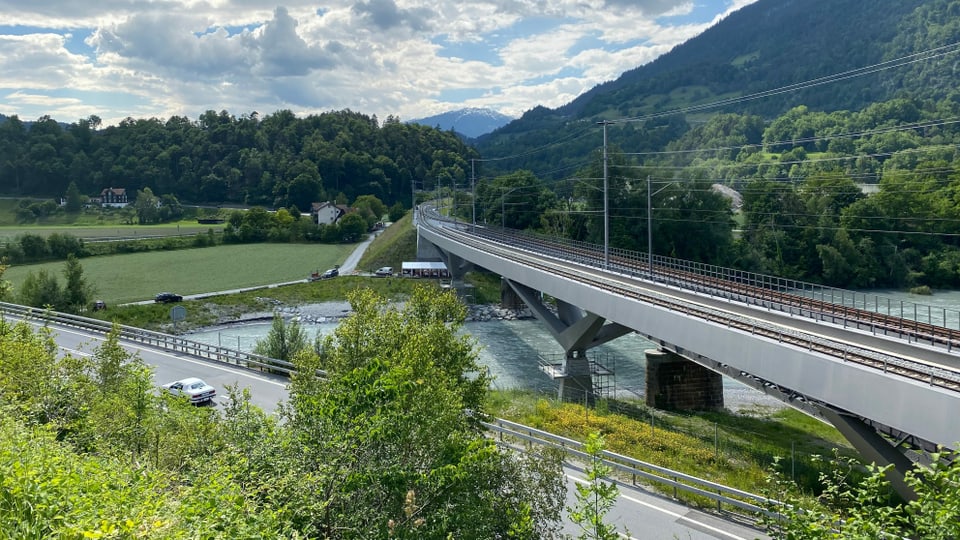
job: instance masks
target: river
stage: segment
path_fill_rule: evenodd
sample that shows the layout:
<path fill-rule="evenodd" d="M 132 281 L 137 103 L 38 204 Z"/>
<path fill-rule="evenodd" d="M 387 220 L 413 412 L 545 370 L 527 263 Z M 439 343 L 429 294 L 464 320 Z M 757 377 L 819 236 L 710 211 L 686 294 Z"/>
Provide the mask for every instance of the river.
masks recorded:
<path fill-rule="evenodd" d="M 540 366 L 540 357 L 554 363 L 562 360 L 563 351 L 539 322 L 533 319 L 495 320 L 465 323 L 463 331 L 476 339 L 479 350 L 479 362 L 493 377 L 492 387 L 496 389 L 520 388 L 554 394 L 558 385 Z M 589 356 L 615 373 L 606 382 L 619 397 L 643 397 L 645 385 L 645 350 L 655 347 L 650 341 L 632 333 L 591 350 Z M 249 351 L 269 332 L 270 322 L 260 321 L 204 329 L 185 337 L 192 340 Z M 345 314 L 350 306 L 342 301 L 299 307 L 288 314 L 302 317 L 302 325 L 311 337 L 331 334 L 337 326 L 336 318 Z M 785 404 L 728 378 L 723 377 L 725 406 L 732 411 L 762 408 L 783 408 Z M 898 291 L 861 291 L 872 303 L 875 298 L 897 303 L 902 301 L 932 306 L 936 310 L 957 310 L 960 306 L 960 291 L 938 292 L 930 296 L 916 295 Z"/>
<path fill-rule="evenodd" d="M 533 319 L 466 322 L 462 331 L 476 339 L 479 353 L 479 364 L 487 369 L 493 379 L 491 387 L 495 389 L 521 388 L 556 395 L 557 383 L 540 366 L 540 359 L 556 363 L 562 361 L 563 351 L 539 322 Z M 652 343 L 639 335 L 631 333 L 591 350 L 588 355 L 614 373 L 606 381 L 609 391 L 626 398 L 643 398 L 645 385 L 645 360 L 644 351 L 655 347 Z M 207 328 L 184 336 L 191 340 L 249 351 L 270 331 L 271 322 L 260 321 Z M 728 378 L 724 378 L 724 395 L 726 407 L 734 411 L 764 407 L 776 409 L 784 407 L 783 403 Z M 303 318 L 302 326 L 311 338 L 333 333 L 338 323 L 330 317 L 324 322 L 324 316 L 341 315 L 345 306 L 341 302 L 301 307 L 298 311 Z"/>

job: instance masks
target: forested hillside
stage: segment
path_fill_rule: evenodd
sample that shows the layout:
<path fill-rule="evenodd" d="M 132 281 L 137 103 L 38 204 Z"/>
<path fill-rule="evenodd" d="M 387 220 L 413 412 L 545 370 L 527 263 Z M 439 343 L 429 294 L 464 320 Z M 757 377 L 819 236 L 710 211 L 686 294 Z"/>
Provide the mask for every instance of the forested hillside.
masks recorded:
<path fill-rule="evenodd" d="M 182 202 L 215 204 L 228 203 L 309 209 L 312 202 L 338 199 L 352 201 L 359 195 L 373 195 L 389 206 L 399 201 L 409 208 L 412 188 L 432 189 L 438 179 L 449 184 L 451 177 L 463 181 L 472 151 L 453 134 L 414 124 L 403 124 L 391 116 L 381 124 L 376 118 L 347 110 L 299 118 L 285 109 L 262 117 L 255 112 L 236 117 L 226 111 L 208 111 L 194 121 L 185 117 L 128 119 L 115 126 L 102 128 L 98 117 L 82 119 L 64 127 L 54 119 L 45 116 L 28 127 L 15 115 L 0 124 L 0 194 L 56 198 L 64 195 L 70 182 L 75 182 L 82 193 L 93 197 L 106 187 L 125 188 L 132 194 L 147 187 L 158 195 L 173 194 Z"/>
<path fill-rule="evenodd" d="M 543 232 L 599 244 L 604 243 L 604 216 L 609 217 L 609 244 L 645 253 L 649 241 L 654 253 L 846 287 L 960 287 L 960 229 L 958 157 L 960 104 L 958 64 L 960 60 L 960 2 L 953 0 L 859 2 L 854 0 L 759 0 L 653 62 L 594 89 L 560 109 L 537 108 L 478 142 L 480 178 L 479 199 L 483 220 L 519 224 L 537 221 L 502 202 L 520 184 L 552 195 L 550 204 L 530 208 Z M 719 195 L 716 185 L 739 192 L 742 207 Z M 526 170 L 532 180 L 516 182 L 517 169 Z"/>
<path fill-rule="evenodd" d="M 718 24 L 650 63 L 627 72 L 617 79 L 597 86 L 560 109 L 533 108 L 520 119 L 478 140 L 477 148 L 485 158 L 522 157 L 488 164 L 486 170 L 498 173 L 520 167 L 538 171 L 566 171 L 565 167 L 601 145 L 599 135 L 583 136 L 596 122 L 638 119 L 627 128 L 610 134 L 610 143 L 630 152 L 660 151 L 691 127 L 720 112 L 758 115 L 768 121 L 800 105 L 818 111 L 857 110 L 898 97 L 940 100 L 956 94 L 957 44 L 960 40 L 960 2 L 953 0 L 880 0 L 872 3 L 855 0 L 760 0 L 728 16 Z M 846 74 L 830 84 L 817 80 L 837 74 Z M 854 70 L 880 64 L 887 69 Z M 549 151 L 535 151 L 550 142 Z M 784 89 L 762 97 L 756 94 Z"/>

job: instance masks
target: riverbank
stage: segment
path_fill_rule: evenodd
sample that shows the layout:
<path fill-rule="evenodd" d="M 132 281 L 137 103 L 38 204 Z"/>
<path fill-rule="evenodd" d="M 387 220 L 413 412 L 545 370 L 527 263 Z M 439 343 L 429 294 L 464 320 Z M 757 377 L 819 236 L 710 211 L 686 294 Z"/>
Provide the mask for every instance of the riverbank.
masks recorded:
<path fill-rule="evenodd" d="M 331 301 L 300 305 L 289 305 L 276 299 L 257 297 L 257 303 L 274 306 L 271 310 L 261 310 L 249 312 L 237 313 L 232 309 L 224 309 L 213 303 L 206 307 L 215 313 L 215 320 L 213 324 L 191 330 L 189 333 L 204 332 L 232 326 L 273 320 L 273 313 L 278 312 L 287 320 L 295 320 L 301 324 L 321 324 L 338 322 L 352 313 L 350 304 L 346 301 Z M 466 322 L 508 321 L 533 319 L 530 309 L 510 309 L 491 304 L 467 306 Z"/>

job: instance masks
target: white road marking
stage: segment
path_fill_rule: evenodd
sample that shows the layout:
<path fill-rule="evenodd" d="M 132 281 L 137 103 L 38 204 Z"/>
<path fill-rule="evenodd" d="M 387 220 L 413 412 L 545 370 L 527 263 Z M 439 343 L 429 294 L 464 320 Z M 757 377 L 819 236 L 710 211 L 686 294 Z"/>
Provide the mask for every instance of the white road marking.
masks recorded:
<path fill-rule="evenodd" d="M 697 526 L 727 537 L 733 540 L 751 540 L 712 526 L 694 519 L 672 511 L 632 497 L 621 492 L 619 497 L 660 512 L 668 515 L 678 520 L 689 522 Z M 567 474 L 567 478 L 579 483 L 587 484 L 586 480 Z M 632 537 L 619 533 L 624 538 L 631 540 L 639 540 Z"/>

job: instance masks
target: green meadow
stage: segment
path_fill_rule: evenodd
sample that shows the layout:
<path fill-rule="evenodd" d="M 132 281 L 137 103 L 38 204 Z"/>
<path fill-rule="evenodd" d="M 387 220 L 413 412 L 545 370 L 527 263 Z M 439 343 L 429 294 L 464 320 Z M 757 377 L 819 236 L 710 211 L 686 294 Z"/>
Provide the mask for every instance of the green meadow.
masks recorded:
<path fill-rule="evenodd" d="M 169 291 L 184 295 L 242 288 L 305 279 L 313 272 L 341 264 L 355 248 L 355 244 L 262 244 L 231 245 L 171 251 L 163 251 L 85 258 L 81 260 L 86 280 L 97 290 L 97 297 L 110 305 L 152 299 L 157 292 Z M 29 273 L 44 270 L 55 275 L 63 282 L 64 261 L 9 267 L 4 275 L 14 285 L 14 295 Z"/>

